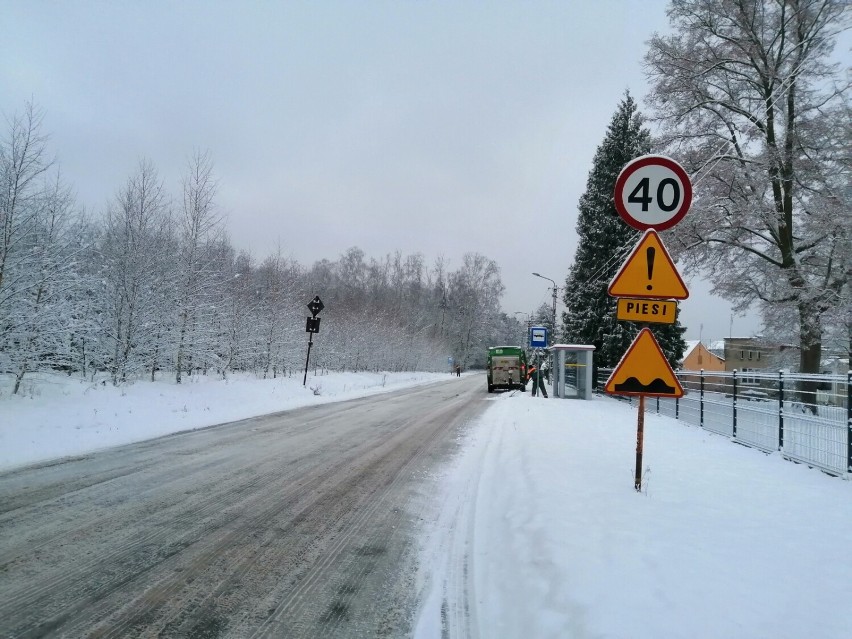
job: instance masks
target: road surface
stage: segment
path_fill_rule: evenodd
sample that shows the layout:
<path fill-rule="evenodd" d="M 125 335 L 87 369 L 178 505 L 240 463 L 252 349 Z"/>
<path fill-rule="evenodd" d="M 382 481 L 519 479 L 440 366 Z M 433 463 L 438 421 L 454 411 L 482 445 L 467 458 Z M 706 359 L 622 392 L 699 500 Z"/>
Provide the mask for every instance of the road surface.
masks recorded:
<path fill-rule="evenodd" d="M 264 416 L 0 474 L 0 637 L 305 637 L 401 637 L 410 633 L 416 608 L 417 525 L 430 503 L 430 471 L 456 449 L 461 431 L 488 405 L 484 378 L 474 375 L 393 393 Z"/>

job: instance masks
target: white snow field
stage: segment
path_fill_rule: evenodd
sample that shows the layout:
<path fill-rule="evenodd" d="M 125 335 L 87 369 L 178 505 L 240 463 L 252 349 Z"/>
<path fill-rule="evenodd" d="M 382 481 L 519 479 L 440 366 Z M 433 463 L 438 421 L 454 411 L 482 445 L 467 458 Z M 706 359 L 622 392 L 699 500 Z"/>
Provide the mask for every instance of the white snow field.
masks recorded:
<path fill-rule="evenodd" d="M 424 545 L 422 579 L 425 603 L 417 625 L 417 639 L 441 637 L 442 628 L 451 635 L 499 638 L 722 639 L 838 639 L 852 635 L 852 483 L 734 443 L 725 438 L 656 414 L 646 413 L 642 493 L 634 491 L 637 408 L 604 396 L 590 401 L 533 398 L 527 392 L 494 396 L 492 406 L 470 432 L 459 456 L 440 481 L 439 507 Z"/>
<path fill-rule="evenodd" d="M 650 412 L 645 419 L 644 492 L 633 490 L 637 408 L 601 396 L 589 401 L 533 398 L 520 392 L 487 395 L 483 376 L 483 397 L 491 404 L 482 418 L 471 424 L 458 453 L 434 478 L 434 516 L 423 524 L 420 584 L 423 602 L 417 621 L 416 639 L 448 636 L 485 638 L 750 639 L 849 638 L 852 623 L 852 483 L 734 443 L 725 438 Z M 234 376 L 229 381 L 197 377 L 177 387 L 173 382 L 138 383 L 122 389 L 84 383 L 56 375 L 28 381 L 23 396 L 10 397 L 5 385 L 0 398 L 0 470 L 298 406 L 346 399 L 449 378 L 447 373 L 334 373 L 309 379 L 304 389 L 301 376 L 264 380 Z"/>

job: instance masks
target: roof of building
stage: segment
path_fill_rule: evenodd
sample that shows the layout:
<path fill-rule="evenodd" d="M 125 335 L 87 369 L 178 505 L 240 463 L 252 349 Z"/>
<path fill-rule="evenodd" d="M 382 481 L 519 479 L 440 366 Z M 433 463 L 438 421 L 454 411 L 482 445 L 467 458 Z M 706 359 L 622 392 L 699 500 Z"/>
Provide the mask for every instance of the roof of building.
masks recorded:
<path fill-rule="evenodd" d="M 680 360 L 682 364 L 689 355 L 701 342 L 700 340 L 685 340 L 686 347 L 684 351 L 683 356 Z"/>
<path fill-rule="evenodd" d="M 574 351 L 593 351 L 597 348 L 593 345 L 569 344 L 555 344 L 547 348 L 551 350 L 559 351 L 557 350 Z"/>
<path fill-rule="evenodd" d="M 703 345 L 701 340 L 685 340 L 686 347 L 683 356 L 680 361 L 681 365 L 694 349 L 696 349 L 700 344 Z M 715 349 L 711 347 L 705 346 L 705 349 L 720 360 L 724 361 L 723 353 L 724 353 L 723 349 L 719 346 L 719 352 L 714 352 Z M 711 345 L 723 345 L 723 342 L 712 342 Z"/>

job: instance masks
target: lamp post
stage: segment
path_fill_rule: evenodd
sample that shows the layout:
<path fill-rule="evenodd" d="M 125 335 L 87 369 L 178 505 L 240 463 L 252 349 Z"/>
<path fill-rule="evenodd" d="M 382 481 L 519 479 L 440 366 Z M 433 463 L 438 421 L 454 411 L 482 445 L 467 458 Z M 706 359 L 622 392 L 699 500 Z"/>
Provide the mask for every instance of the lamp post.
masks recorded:
<path fill-rule="evenodd" d="M 533 272 L 532 275 L 549 281 L 553 284 L 552 291 L 552 319 L 551 336 L 550 341 L 551 345 L 555 343 L 556 331 L 556 316 L 557 294 L 558 288 L 555 281 L 538 273 Z M 554 352 L 551 351 L 550 356 L 550 362 L 551 376 L 555 375 L 555 359 Z M 555 385 L 555 378 L 553 382 Z"/>
<path fill-rule="evenodd" d="M 532 275 L 549 281 L 553 284 L 552 291 L 552 322 L 551 333 L 552 331 L 551 343 L 555 342 L 556 326 L 556 316 L 557 294 L 558 289 L 555 281 L 538 273 L 533 272 Z"/>

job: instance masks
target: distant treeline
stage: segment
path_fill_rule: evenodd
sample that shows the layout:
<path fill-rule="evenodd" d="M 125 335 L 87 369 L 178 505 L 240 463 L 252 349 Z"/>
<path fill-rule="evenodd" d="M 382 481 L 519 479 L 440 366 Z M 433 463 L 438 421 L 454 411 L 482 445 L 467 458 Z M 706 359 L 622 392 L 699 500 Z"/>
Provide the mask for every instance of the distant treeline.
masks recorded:
<path fill-rule="evenodd" d="M 9 118 L 9 129 L 0 144 L 0 372 L 14 376 L 14 393 L 28 372 L 51 369 L 91 378 L 100 375 L 118 384 L 169 373 L 178 381 L 192 373 L 227 375 L 229 371 L 252 371 L 263 376 L 287 375 L 305 366 L 307 303 L 318 294 L 325 303 L 320 332 L 315 339 L 311 365 L 336 370 L 448 370 L 448 357 L 468 368 L 481 363 L 487 344 L 517 340 L 521 326 L 499 310 L 503 288 L 497 263 L 481 255 L 469 253 L 453 271 L 440 257 L 429 267 L 421 254 L 367 258 L 359 248 L 351 248 L 334 261 L 324 259 L 307 268 L 279 253 L 260 259 L 234 249 L 228 240 L 216 201 L 216 182 L 209 154 L 197 152 L 188 162 L 178 194 L 169 193 L 151 162 L 142 161 L 97 220 L 83 215 L 48 154 L 41 114 L 29 104 L 23 114 Z"/>

